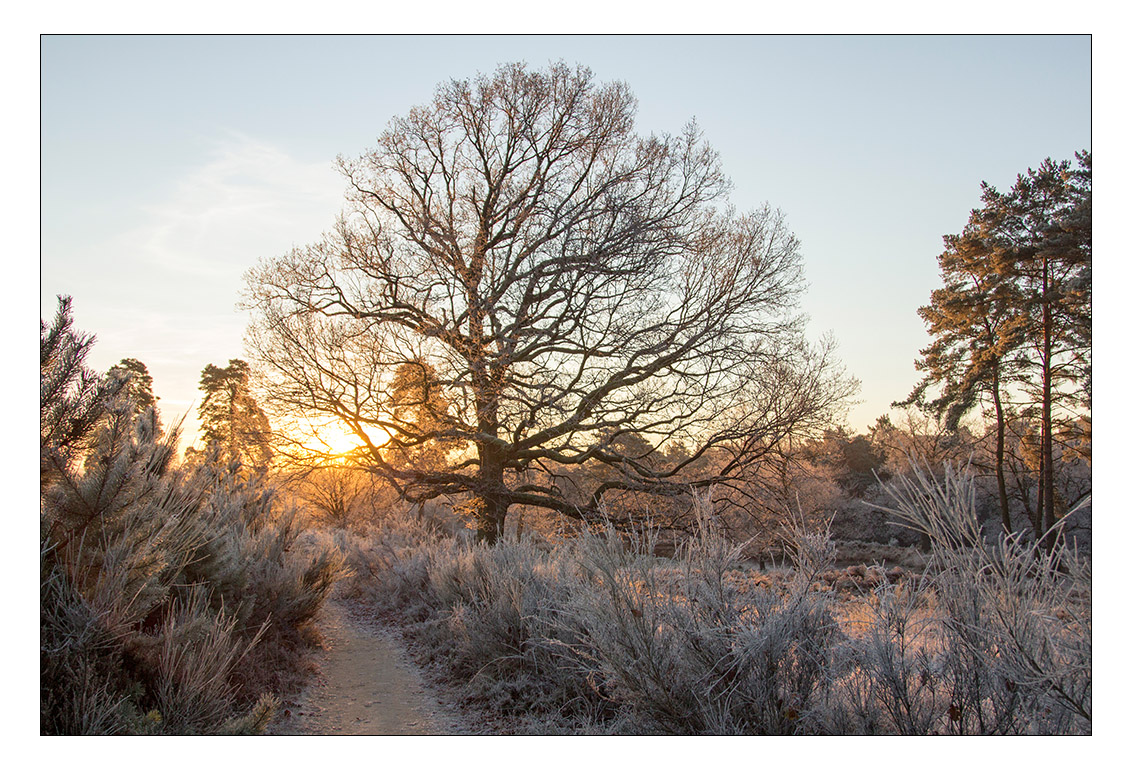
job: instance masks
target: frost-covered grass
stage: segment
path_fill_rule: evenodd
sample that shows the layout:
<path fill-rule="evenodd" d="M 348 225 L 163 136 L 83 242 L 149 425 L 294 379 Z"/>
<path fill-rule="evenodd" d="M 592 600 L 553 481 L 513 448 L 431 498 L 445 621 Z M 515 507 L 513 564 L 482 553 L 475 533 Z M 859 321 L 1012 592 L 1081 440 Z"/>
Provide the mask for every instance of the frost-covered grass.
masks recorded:
<path fill-rule="evenodd" d="M 650 544 L 594 525 L 573 540 L 551 547 L 525 539 L 508 539 L 490 548 L 404 518 L 390 519 L 367 540 L 344 542 L 356 576 L 354 587 L 403 624 L 420 658 L 470 704 L 501 718 L 509 730 L 525 732 L 747 734 L 1057 734 L 1090 732 L 1090 577 L 1088 564 L 1060 547 L 1049 552 L 1011 539 L 987 545 L 977 537 L 969 479 L 954 474 L 940 481 L 919 475 L 896 487 L 897 513 L 930 536 L 935 548 L 921 577 L 878 568 L 834 571 L 835 551 L 827 531 L 790 531 L 792 571 L 763 576 L 740 561 L 740 550 L 714 527 L 708 498 L 697 501 L 698 532 L 673 559 L 656 558 Z"/>

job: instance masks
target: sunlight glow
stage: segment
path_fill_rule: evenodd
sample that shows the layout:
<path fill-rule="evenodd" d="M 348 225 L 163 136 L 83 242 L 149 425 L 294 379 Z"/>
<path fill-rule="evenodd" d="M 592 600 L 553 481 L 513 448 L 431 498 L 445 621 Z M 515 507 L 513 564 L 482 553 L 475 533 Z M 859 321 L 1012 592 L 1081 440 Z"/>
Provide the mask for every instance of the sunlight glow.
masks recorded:
<path fill-rule="evenodd" d="M 307 421 L 303 427 L 304 438 L 300 442 L 302 446 L 311 452 L 334 455 L 344 455 L 364 445 L 364 441 L 341 422 L 333 420 L 316 423 Z M 369 440 L 378 447 L 388 441 L 389 437 L 385 431 L 374 427 L 368 431 Z"/>

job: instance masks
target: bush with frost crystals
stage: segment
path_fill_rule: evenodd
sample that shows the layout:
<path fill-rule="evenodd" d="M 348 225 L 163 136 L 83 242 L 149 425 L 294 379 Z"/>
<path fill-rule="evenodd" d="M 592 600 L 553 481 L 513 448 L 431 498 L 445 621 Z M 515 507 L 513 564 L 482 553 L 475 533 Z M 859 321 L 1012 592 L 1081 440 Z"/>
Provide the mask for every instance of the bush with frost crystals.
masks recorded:
<path fill-rule="evenodd" d="M 452 637 L 453 671 L 467 681 L 467 692 L 473 699 L 490 702 L 492 707 L 512 712 L 587 709 L 592 693 L 585 677 L 585 669 L 569 651 L 577 639 L 573 628 L 563 621 L 562 612 L 579 586 L 572 561 L 564 551 L 543 552 L 528 541 L 509 539 L 491 547 L 473 544 L 436 563 L 431 576 L 433 593 L 445 611 L 446 631 Z"/>
<path fill-rule="evenodd" d="M 330 533 L 336 548 L 343 556 L 350 579 L 344 583 L 341 590 L 372 603 L 379 612 L 394 615 L 409 622 L 424 622 L 438 610 L 438 602 L 433 593 L 430 574 L 436 562 L 445 558 L 454 542 L 453 530 L 422 507 L 402 507 L 383 516 L 363 537 L 356 532 L 338 529 Z"/>
<path fill-rule="evenodd" d="M 1091 659 L 1090 564 L 1059 542 L 1026 542 L 1013 534 L 991 543 L 984 540 L 976 518 L 975 488 L 972 476 L 948 466 L 942 479 L 918 468 L 886 488 L 896 505 L 888 511 L 931 540 L 932 554 L 927 571 L 928 583 L 916 589 L 886 590 L 879 597 L 868 634 L 854 646 L 855 670 L 843 682 L 852 682 L 852 716 L 846 720 L 862 730 L 904 733 L 995 734 L 1035 733 L 1040 734 L 1089 733 L 1091 722 Z"/>
<path fill-rule="evenodd" d="M 830 554 L 827 533 L 793 532 L 797 561 L 811 566 L 782 590 L 769 587 L 742 592 L 729 574 L 738 566 L 740 549 L 721 536 L 705 497 L 699 500 L 699 531 L 674 561 L 655 558 L 649 536 L 628 537 L 608 527 L 586 527 L 576 541 L 547 550 L 524 540 L 507 539 L 494 546 L 432 539 L 413 547 L 392 519 L 376 534 L 362 563 L 388 610 L 413 613 L 413 636 L 468 699 L 509 715 L 537 714 L 536 730 L 572 729 L 592 732 L 801 733 L 823 682 L 821 671 L 837 636 L 825 598 L 808 595 L 809 579 Z"/>
<path fill-rule="evenodd" d="M 727 542 L 714 523 L 708 496 L 696 499 L 698 528 L 674 567 L 652 557 L 646 545 L 626 548 L 618 536 L 586 534 L 580 546 L 580 562 L 588 574 L 587 588 L 571 606 L 579 628 L 585 629 L 583 641 L 594 661 L 602 688 L 631 708 L 642 729 L 657 732 L 721 734 L 790 734 L 804 731 L 810 710 L 824 681 L 822 673 L 838 635 L 826 599 L 810 593 L 807 574 L 799 570 L 785 587 L 757 587 L 740 592 L 726 575 L 739 567 L 740 548 Z M 815 562 L 827 545 L 827 537 L 795 530 L 791 539 L 806 549 L 800 557 Z"/>
<path fill-rule="evenodd" d="M 534 714 L 543 728 L 551 722 L 593 724 L 603 719 L 607 704 L 593 692 L 587 678 L 589 664 L 571 652 L 578 636 L 561 614 L 578 582 L 573 554 L 567 547 L 547 551 L 524 539 L 508 538 L 491 548 L 445 532 L 428 519 L 404 514 L 386 517 L 363 544 L 349 537 L 350 547 L 345 549 L 350 566 L 378 609 L 406 621 L 418 653 L 441 669 L 441 677 L 459 685 L 464 699 L 512 716 Z"/>
<path fill-rule="evenodd" d="M 205 495 L 195 517 L 204 532 L 211 533 L 194 551 L 184 574 L 189 583 L 210 585 L 212 610 L 232 617 L 240 634 L 261 634 L 261 638 L 233 674 L 242 690 L 277 691 L 287 688 L 306 640 L 305 631 L 343 569 L 343 556 L 332 546 L 319 548 L 308 559 L 300 556 L 294 546 L 298 533 L 295 510 L 280 507 L 273 487 L 260 477 L 244 475 L 238 462 L 222 461 L 218 453 L 211 450 L 193 472 L 192 483 L 209 492 Z"/>
<path fill-rule="evenodd" d="M 896 515 L 931 538 L 933 549 L 924 580 L 884 583 L 857 601 L 836 605 L 835 593 L 817 589 L 817 581 L 836 558 L 829 532 L 793 525 L 786 534 L 793 570 L 777 583 L 751 585 L 736 547 L 715 527 L 708 496 L 697 500 L 697 531 L 673 560 L 657 558 L 648 535 L 629 537 L 608 527 L 588 526 L 573 540 L 547 551 L 525 541 L 506 540 L 493 547 L 427 535 L 410 521 L 389 520 L 379 534 L 354 556 L 390 609 L 414 621 L 412 636 L 467 698 L 503 713 L 532 715 L 536 722 L 521 729 L 638 733 L 763 734 L 942 734 L 1087 733 L 1091 728 L 1090 564 L 1064 548 L 1008 538 L 987 544 L 978 531 L 971 478 L 951 470 L 940 480 L 922 473 L 889 485 Z"/>

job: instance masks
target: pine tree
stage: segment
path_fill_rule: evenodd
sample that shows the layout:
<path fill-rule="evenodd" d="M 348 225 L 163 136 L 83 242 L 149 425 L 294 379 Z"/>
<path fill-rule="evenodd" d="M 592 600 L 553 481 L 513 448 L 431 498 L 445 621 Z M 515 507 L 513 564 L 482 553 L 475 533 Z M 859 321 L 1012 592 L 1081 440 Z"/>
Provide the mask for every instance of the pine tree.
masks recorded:
<path fill-rule="evenodd" d="M 201 433 L 206 444 L 218 443 L 227 457 L 238 460 L 254 472 L 262 472 L 268 467 L 272 456 L 270 445 L 271 430 L 268 419 L 250 392 L 248 363 L 238 359 L 230 359 L 228 367 L 222 368 L 209 364 L 202 371 L 200 386 L 205 395 L 198 412 L 201 423 Z"/>
<path fill-rule="evenodd" d="M 108 376 L 125 380 L 125 386 L 136 413 L 139 414 L 150 408 L 157 410 L 157 398 L 153 392 L 153 379 L 144 363 L 134 358 L 124 358 L 109 370 Z"/>
<path fill-rule="evenodd" d="M 1011 532 L 1012 526 L 1004 469 L 1004 455 L 1007 414 L 1004 396 L 1015 367 L 1009 353 L 1016 348 L 1021 330 L 1013 287 L 995 270 L 991 232 L 987 230 L 979 211 L 974 211 L 970 223 L 960 235 L 947 235 L 944 239 L 946 249 L 938 258 L 945 286 L 931 293 L 931 303 L 918 310 L 935 342 L 922 351 L 915 367 L 927 373 L 907 399 L 893 406 L 918 405 L 942 418 L 947 429 L 955 431 L 960 420 L 987 398 L 991 400 L 995 426 L 995 471 L 1003 527 Z M 930 401 L 924 395 L 931 385 L 941 385 L 941 392 Z"/>
<path fill-rule="evenodd" d="M 1044 161 L 1039 168 L 1020 175 L 1010 193 L 1002 194 L 987 186 L 983 194 L 985 227 L 995 233 L 993 256 L 995 268 L 1012 287 L 1018 313 L 1016 358 L 1031 410 L 1037 412 L 1040 426 L 1040 447 L 1037 532 L 1043 533 L 1057 521 L 1054 446 L 1057 434 L 1090 409 L 1091 345 L 1091 154 L 1085 151 L 1075 154 L 1080 167 L 1073 169 L 1070 162 Z"/>
<path fill-rule="evenodd" d="M 175 587 L 192 551 L 207 537 L 194 523 L 192 515 L 199 498 L 172 467 L 177 430 L 160 439 L 153 410 L 137 415 L 122 378 L 99 376 L 84 365 L 94 337 L 72 329 L 69 298 L 61 298 L 59 312 L 50 331 L 41 324 L 41 458 L 45 472 L 41 474 L 41 728 L 43 733 L 102 733 L 143 730 L 139 706 L 149 694 L 146 684 L 155 682 L 152 651 L 171 638 L 141 632 L 148 622 L 175 605 Z M 177 629 L 171 629 L 178 641 L 186 641 Z"/>
<path fill-rule="evenodd" d="M 329 550 L 301 563 L 288 553 L 297 534 L 292 517 L 279 509 L 272 489 L 259 478 L 239 474 L 237 461 L 226 462 L 217 443 L 201 462 L 185 468 L 175 464 L 179 425 L 161 433 L 153 407 L 139 410 L 136 392 L 127 387 L 131 378 L 98 375 L 84 365 L 94 338 L 72 329 L 69 300 L 63 298 L 53 327 L 41 324 L 41 587 L 41 732 L 45 734 L 230 732 L 261 729 L 269 718 L 273 699 L 265 696 L 252 708 L 251 702 L 264 691 L 255 672 L 285 672 L 297 628 L 311 620 L 337 575 L 341 560 Z"/>
<path fill-rule="evenodd" d="M 117 394 L 122 384 L 106 380 L 85 365 L 85 359 L 95 340 L 94 335 L 81 333 L 73 329 L 71 310 L 72 299 L 68 296 L 58 296 L 59 306 L 53 323 L 49 329 L 41 319 L 41 487 L 70 464 L 87 445 L 90 437 L 103 414 L 106 402 Z"/>
<path fill-rule="evenodd" d="M 962 234 L 945 236 L 946 249 L 939 259 L 944 284 L 919 311 L 934 340 L 915 365 L 926 374 L 908 398 L 895 406 L 917 404 L 943 417 L 950 428 L 986 399 L 991 401 L 996 427 L 995 469 L 1004 528 L 1012 529 L 1005 478 L 1005 442 L 1013 384 L 1029 397 L 1029 409 L 1039 414 L 1040 438 L 1036 535 L 1040 535 L 1054 523 L 1054 444 L 1058 422 L 1071 427 L 1090 406 L 1091 282 L 1091 154 L 1085 151 L 1076 154 L 1080 166 L 1074 170 L 1069 162 L 1045 161 L 1038 169 L 1019 176 L 1013 188 L 1005 195 L 982 183 L 982 207 L 973 211 Z M 936 386 L 941 392 L 931 400 L 925 393 Z"/>
<path fill-rule="evenodd" d="M 381 455 L 402 470 L 403 478 L 388 477 L 389 484 L 401 495 L 410 495 L 418 480 L 447 469 L 449 455 L 467 443 L 451 437 L 452 428 L 457 425 L 444 383 L 439 380 L 435 368 L 423 359 L 416 358 L 397 365 L 387 391 L 389 441 Z"/>

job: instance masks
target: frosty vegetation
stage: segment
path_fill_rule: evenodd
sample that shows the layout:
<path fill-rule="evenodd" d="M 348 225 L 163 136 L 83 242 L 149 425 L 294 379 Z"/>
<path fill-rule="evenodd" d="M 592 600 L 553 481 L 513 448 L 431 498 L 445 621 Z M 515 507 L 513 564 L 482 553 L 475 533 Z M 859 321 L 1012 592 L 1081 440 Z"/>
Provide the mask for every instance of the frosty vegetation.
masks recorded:
<path fill-rule="evenodd" d="M 260 733 L 271 719 L 278 694 L 287 690 L 307 639 L 307 627 L 339 572 L 340 558 L 329 549 L 303 564 L 288 552 L 297 534 L 294 510 L 281 506 L 270 483 L 224 455 L 220 444 L 188 463 L 175 460 L 179 426 L 161 429 L 153 401 L 140 409 L 128 377 L 98 375 L 83 365 L 94 338 L 73 329 L 69 298 L 63 298 L 52 326 L 41 325 L 41 733 L 48 734 Z"/>
<path fill-rule="evenodd" d="M 895 515 L 930 539 L 934 550 L 921 574 L 896 567 L 836 570 L 836 548 L 828 530 L 793 526 L 784 532 L 791 570 L 762 574 L 741 558 L 742 550 L 726 538 L 705 495 L 694 499 L 698 533 L 681 544 L 674 558 L 657 557 L 647 536 L 623 536 L 610 527 L 586 524 L 575 537 L 550 546 L 529 537 L 509 537 L 492 547 L 444 530 L 443 517 L 431 512 L 385 519 L 365 538 L 345 538 L 355 572 L 366 577 L 353 588 L 404 628 L 420 661 L 503 732 L 626 734 L 1089 734 L 1091 722 L 1090 562 L 1059 544 L 1049 552 L 1011 536 L 987 542 L 973 516 L 974 484 L 969 475 L 950 470 L 942 480 L 920 471 L 887 490 L 896 500 Z"/>

